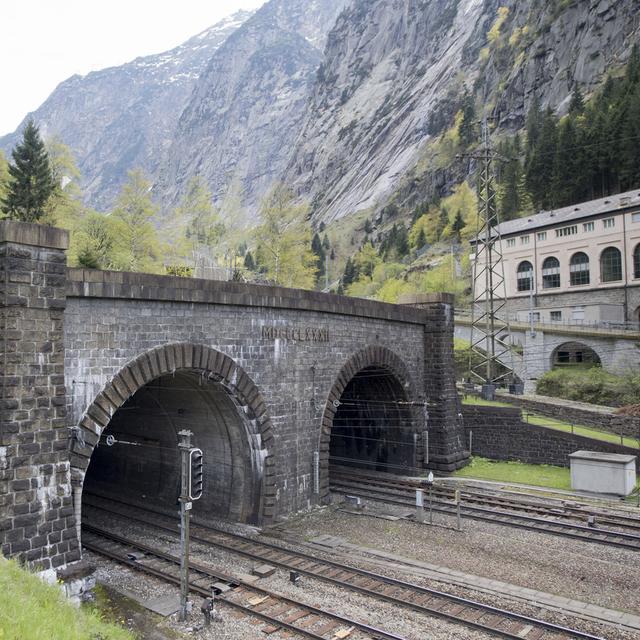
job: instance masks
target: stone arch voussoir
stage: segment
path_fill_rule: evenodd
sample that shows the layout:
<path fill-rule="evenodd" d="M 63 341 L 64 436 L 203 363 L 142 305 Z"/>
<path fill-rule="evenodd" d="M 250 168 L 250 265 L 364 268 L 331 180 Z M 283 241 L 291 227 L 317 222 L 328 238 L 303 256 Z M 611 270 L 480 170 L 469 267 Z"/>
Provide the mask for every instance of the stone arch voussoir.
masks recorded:
<path fill-rule="evenodd" d="M 89 464 L 92 453 L 102 433 L 117 410 L 141 388 L 158 377 L 184 369 L 201 371 L 203 375 L 222 384 L 246 413 L 248 419 L 255 423 L 259 433 L 265 461 L 261 494 L 261 520 L 267 524 L 275 514 L 275 498 L 276 494 L 274 458 L 272 448 L 274 440 L 272 426 L 262 394 L 246 372 L 227 355 L 205 345 L 189 343 L 172 343 L 154 348 L 138 356 L 119 370 L 100 392 L 86 410 L 75 429 L 76 436 L 71 441 L 71 460 L 72 474 L 77 484 L 81 484 Z"/>

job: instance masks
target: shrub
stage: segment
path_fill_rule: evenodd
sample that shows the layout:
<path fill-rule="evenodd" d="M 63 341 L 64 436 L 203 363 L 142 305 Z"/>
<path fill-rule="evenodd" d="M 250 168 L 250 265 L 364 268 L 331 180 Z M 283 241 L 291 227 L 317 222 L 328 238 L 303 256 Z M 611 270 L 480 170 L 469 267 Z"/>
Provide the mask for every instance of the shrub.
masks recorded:
<path fill-rule="evenodd" d="M 537 393 L 560 398 L 610 406 L 621 406 L 636 403 L 640 393 L 640 372 L 635 372 L 620 376 L 606 372 L 600 367 L 592 367 L 587 369 L 579 368 L 558 368 L 544 374 L 538 381 L 536 387 Z"/>

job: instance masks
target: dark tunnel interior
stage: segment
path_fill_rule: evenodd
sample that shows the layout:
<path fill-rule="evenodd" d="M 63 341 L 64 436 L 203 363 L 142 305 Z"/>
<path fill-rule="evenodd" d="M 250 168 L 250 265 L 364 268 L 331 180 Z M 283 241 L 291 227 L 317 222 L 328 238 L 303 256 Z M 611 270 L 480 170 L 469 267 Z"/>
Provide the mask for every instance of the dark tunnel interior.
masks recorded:
<path fill-rule="evenodd" d="M 193 503 L 193 514 L 203 520 L 224 519 L 238 522 L 257 523 L 259 516 L 260 487 L 258 461 L 252 453 L 254 449 L 245 414 L 222 385 L 194 372 L 185 371 L 158 378 L 141 388 L 115 413 L 93 453 L 84 482 L 83 495 L 85 500 L 93 494 L 177 515 L 180 490 L 180 454 L 177 446 L 179 430 L 188 429 L 193 432 L 192 445 L 201 448 L 204 454 L 204 485 L 202 498 Z M 111 446 L 105 443 L 109 434 L 117 441 Z"/>
<path fill-rule="evenodd" d="M 330 443 L 330 461 L 332 465 L 349 466 L 397 474 L 408 473 L 414 462 L 413 422 L 405 391 L 396 376 L 386 368 L 376 367 L 367 367 L 354 376 L 343 392 L 333 422 Z"/>

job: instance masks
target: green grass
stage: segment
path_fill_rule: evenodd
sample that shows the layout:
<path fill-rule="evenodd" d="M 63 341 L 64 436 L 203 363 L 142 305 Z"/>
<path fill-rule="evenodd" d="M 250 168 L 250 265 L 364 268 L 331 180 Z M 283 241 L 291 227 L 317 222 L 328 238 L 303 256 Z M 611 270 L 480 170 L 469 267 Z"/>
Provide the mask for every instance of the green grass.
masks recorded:
<path fill-rule="evenodd" d="M 19 567 L 14 561 L 8 561 L 0 557 L 0 640 L 133 640 L 133 636 L 123 628 L 104 622 L 95 611 L 85 608 L 77 608 L 65 600 L 59 588 L 55 586 L 47 585 L 36 576 Z"/>
<path fill-rule="evenodd" d="M 566 432 L 572 432 L 578 435 L 584 436 L 599 440 L 617 444 L 621 444 L 621 440 L 620 436 L 612 433 L 602 431 L 582 425 L 571 425 L 565 422 L 543 416 L 530 414 L 526 418 L 526 422 L 549 428 Z M 640 444 L 637 439 L 627 437 L 623 437 L 622 442 L 625 446 L 633 448 L 639 448 Z"/>
<path fill-rule="evenodd" d="M 570 469 L 548 465 L 536 465 L 510 461 L 495 461 L 479 457 L 473 457 L 470 464 L 454 473 L 455 477 L 461 477 L 517 483 L 564 490 L 571 490 L 570 475 Z"/>
<path fill-rule="evenodd" d="M 494 401 L 485 400 L 477 396 L 473 395 L 469 395 L 462 398 L 462 403 L 468 405 L 484 406 L 505 407 L 512 408 L 513 406 L 511 404 L 494 400 Z"/>

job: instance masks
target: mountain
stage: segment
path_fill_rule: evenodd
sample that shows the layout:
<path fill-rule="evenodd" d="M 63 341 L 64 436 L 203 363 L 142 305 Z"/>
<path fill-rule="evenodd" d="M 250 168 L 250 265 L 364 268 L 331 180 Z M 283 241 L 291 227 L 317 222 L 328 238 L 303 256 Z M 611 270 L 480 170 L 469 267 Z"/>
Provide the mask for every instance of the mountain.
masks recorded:
<path fill-rule="evenodd" d="M 154 182 L 154 194 L 166 213 L 178 202 L 190 178 L 198 174 L 207 181 L 218 204 L 241 202 L 254 220 L 260 199 L 274 182 L 282 181 L 310 204 L 314 224 L 328 223 L 360 211 L 375 214 L 392 202 L 404 212 L 438 194 L 444 196 L 470 173 L 469 163 L 460 161 L 451 142 L 459 133 L 456 121 L 466 101 L 474 103 L 476 115 L 491 114 L 495 140 L 522 129 L 533 99 L 561 115 L 567 111 L 572 91 L 579 87 L 586 98 L 602 86 L 608 73 L 619 74 L 640 34 L 635 0 L 271 0 L 253 14 L 239 13 L 174 50 L 63 82 L 33 115 L 45 134 L 57 134 L 76 152 L 86 183 L 87 200 L 99 209 L 109 208 L 129 168 L 142 165 Z M 15 134 L 0 140 L 6 150 L 17 139 Z"/>
<path fill-rule="evenodd" d="M 205 69 L 215 51 L 251 16 L 253 12 L 239 11 L 170 51 L 138 58 L 124 65 L 89 73 L 85 76 L 75 75 L 61 83 L 36 111 L 28 115 L 15 133 L 0 138 L 0 148 L 8 153 L 19 139 L 23 126 L 32 117 L 40 127 L 44 137 L 59 136 L 74 152 L 84 179 L 83 187 L 87 201 L 98 209 L 110 208 L 130 168 L 141 167 L 150 175 L 155 175 L 159 160 L 170 145 L 177 120 L 188 102 L 194 85 Z"/>
<path fill-rule="evenodd" d="M 167 154 L 154 190 L 164 205 L 175 203 L 191 176 L 198 174 L 207 180 L 217 202 L 233 192 L 239 195 L 245 207 L 255 212 L 259 199 L 276 179 L 280 178 L 287 164 L 291 150 L 305 117 L 309 92 L 315 80 L 326 38 L 346 0 L 270 0 L 221 46 L 196 84 L 191 98 L 178 122 L 172 144 Z"/>
<path fill-rule="evenodd" d="M 491 106 L 500 130 L 521 128 L 529 105 L 535 95 L 543 106 L 565 111 L 573 88 L 577 83 L 587 94 L 601 84 L 607 71 L 623 65 L 640 33 L 635 0 L 547 1 L 535 2 L 479 0 L 356 0 L 342 13 L 329 36 L 323 61 L 301 132 L 285 174 L 285 182 L 292 184 L 300 195 L 313 203 L 314 218 L 328 222 L 359 210 L 379 207 L 396 191 L 413 191 L 426 198 L 445 182 L 455 163 L 425 157 L 426 145 L 452 123 L 466 89 L 476 96 L 477 103 Z"/>

